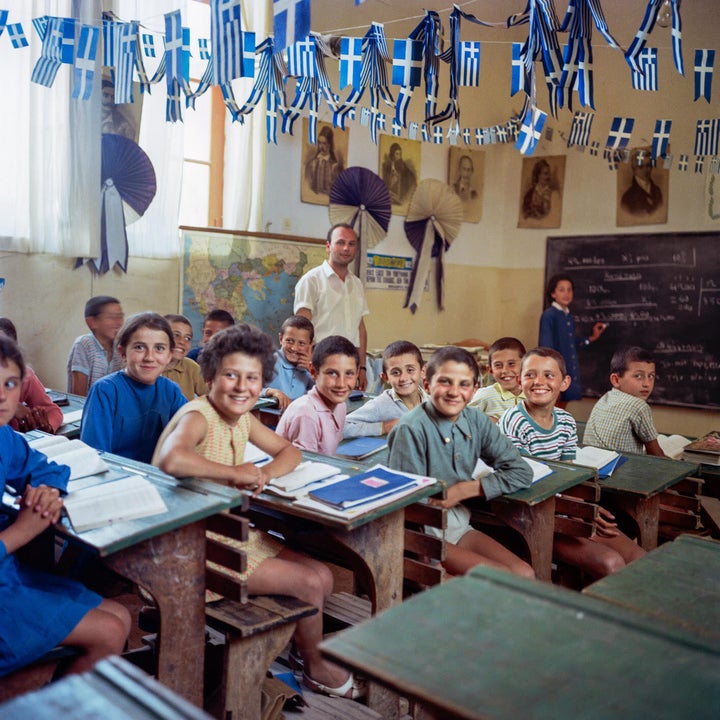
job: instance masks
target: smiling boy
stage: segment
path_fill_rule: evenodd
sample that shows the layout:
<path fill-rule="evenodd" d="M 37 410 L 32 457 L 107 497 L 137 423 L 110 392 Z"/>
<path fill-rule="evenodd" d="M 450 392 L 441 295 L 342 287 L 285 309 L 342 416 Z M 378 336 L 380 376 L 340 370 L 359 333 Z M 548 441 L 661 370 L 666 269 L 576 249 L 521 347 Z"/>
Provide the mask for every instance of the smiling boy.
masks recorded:
<path fill-rule="evenodd" d="M 184 315 L 169 314 L 164 317 L 169 322 L 175 344 L 171 356 L 170 361 L 162 375 L 178 384 L 186 399 L 191 400 L 198 396 L 207 394 L 207 387 L 198 364 L 186 356 L 192 345 L 193 330 L 190 321 Z"/>
<path fill-rule="evenodd" d="M 475 407 L 490 417 L 493 422 L 497 422 L 501 415 L 508 409 L 514 407 L 525 398 L 520 383 L 520 366 L 526 351 L 524 346 L 518 339 L 511 337 L 504 337 L 495 341 L 489 349 L 489 371 L 496 382 L 491 386 L 478 389 L 470 402 L 470 407 Z"/>
<path fill-rule="evenodd" d="M 620 348 L 611 359 L 610 374 L 611 390 L 601 397 L 593 408 L 587 423 L 583 439 L 584 444 L 613 450 L 617 452 L 665 456 L 658 442 L 658 435 L 647 400 L 653 389 L 656 377 L 654 357 L 648 352 L 638 346 Z"/>
<path fill-rule="evenodd" d="M 346 415 L 345 402 L 357 383 L 359 359 L 358 351 L 354 344 L 342 336 L 332 335 L 320 341 L 313 350 L 310 371 L 316 385 L 306 394 L 291 403 L 281 417 L 277 427 L 277 433 L 301 449 L 330 455 L 334 454 L 341 439 Z"/>

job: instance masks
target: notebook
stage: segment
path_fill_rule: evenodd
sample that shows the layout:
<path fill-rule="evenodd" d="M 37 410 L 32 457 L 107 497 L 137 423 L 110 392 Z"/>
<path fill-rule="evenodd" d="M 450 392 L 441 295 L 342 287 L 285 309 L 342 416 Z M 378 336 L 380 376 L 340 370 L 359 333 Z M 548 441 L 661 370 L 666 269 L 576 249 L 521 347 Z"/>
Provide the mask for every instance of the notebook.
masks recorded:
<path fill-rule="evenodd" d="M 362 460 L 386 448 L 387 446 L 387 437 L 367 436 L 365 437 L 360 437 L 345 441 L 337 448 L 336 455 L 340 457 L 357 460 Z"/>

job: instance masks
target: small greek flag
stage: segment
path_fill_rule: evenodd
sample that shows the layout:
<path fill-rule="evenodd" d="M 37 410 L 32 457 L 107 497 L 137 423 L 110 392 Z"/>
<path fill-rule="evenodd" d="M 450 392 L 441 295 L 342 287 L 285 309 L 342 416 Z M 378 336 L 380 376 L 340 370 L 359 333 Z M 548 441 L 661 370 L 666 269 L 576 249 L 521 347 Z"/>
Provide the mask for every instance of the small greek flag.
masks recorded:
<path fill-rule="evenodd" d="M 539 142 L 547 116 L 548 115 L 536 107 L 532 107 L 525 115 L 519 130 L 515 148 L 525 155 L 532 155 Z"/>
<path fill-rule="evenodd" d="M 310 0 L 273 0 L 274 30 L 274 44 L 275 52 L 279 52 L 291 44 L 308 36 L 310 32 Z"/>
<path fill-rule="evenodd" d="M 241 0 L 210 0 L 210 36 L 213 58 L 212 84 L 219 85 L 229 82 L 235 78 L 244 76 L 243 44 L 242 37 L 241 12 Z"/>
<path fill-rule="evenodd" d="M 378 113 L 376 119 L 376 127 L 381 131 L 385 131 L 386 125 L 386 113 Z"/>
<path fill-rule="evenodd" d="M 340 44 L 340 59 L 339 68 L 341 89 L 351 85 L 354 89 L 359 90 L 360 86 L 362 66 L 362 38 L 342 37 Z"/>
<path fill-rule="evenodd" d="M 709 169 L 711 173 L 716 174 L 720 173 L 720 157 L 716 156 L 711 159 Z"/>
<path fill-rule="evenodd" d="M 648 48 L 646 47 L 638 54 L 637 61 L 640 71 L 632 70 L 631 72 L 633 89 L 651 91 L 657 91 L 658 87 L 657 77 L 658 67 L 657 60 L 658 62 L 657 48 Z"/>
<path fill-rule="evenodd" d="M 429 142 L 430 138 L 429 137 L 429 129 L 427 124 L 426 123 L 422 123 L 421 128 L 421 137 L 423 142 Z"/>
<path fill-rule="evenodd" d="M 463 128 L 462 133 L 463 141 L 465 145 L 470 145 L 471 143 L 471 132 L 470 128 Z"/>
<path fill-rule="evenodd" d="M 443 144 L 443 129 L 440 125 L 436 125 L 433 129 L 433 144 Z"/>
<path fill-rule="evenodd" d="M 475 138 L 476 144 L 481 145 L 485 144 L 484 143 L 483 138 L 483 128 L 476 128 L 475 131 Z"/>
<path fill-rule="evenodd" d="M 568 147 L 576 146 L 587 146 L 592 125 L 594 118 L 594 113 L 580 111 L 576 111 L 574 115 L 567 144 Z"/>
<path fill-rule="evenodd" d="M 115 66 L 115 59 L 114 55 L 115 47 L 115 35 L 116 29 L 120 27 L 122 23 L 117 22 L 110 20 L 104 18 L 102 23 L 103 37 L 103 66 L 111 68 Z"/>
<path fill-rule="evenodd" d="M 256 45 L 256 32 L 242 32 L 243 58 L 243 66 L 242 77 L 253 78 L 255 75 Z"/>
<path fill-rule="evenodd" d="M 210 60 L 209 38 L 198 38 L 198 44 L 199 58 L 203 60 Z"/>
<path fill-rule="evenodd" d="M 48 87 L 52 86 L 61 64 L 74 62 L 75 19 L 52 17 L 48 19 L 40 55 L 35 65 L 31 78 L 32 82 Z"/>
<path fill-rule="evenodd" d="M 720 119 L 706 119 L 697 121 L 694 154 L 698 156 L 714 155 L 718 154 L 718 144 L 720 129 Z"/>
<path fill-rule="evenodd" d="M 606 147 L 614 149 L 625 148 L 629 143 L 634 125 L 634 118 L 624 118 L 616 116 L 613 119 L 606 143 Z"/>
<path fill-rule="evenodd" d="M 395 119 L 393 119 L 392 124 L 392 135 L 395 136 L 401 136 L 402 129 L 402 125 Z"/>
<path fill-rule="evenodd" d="M 689 159 L 687 154 L 680 154 L 678 161 L 678 171 L 686 172 L 688 168 L 688 163 Z"/>
<path fill-rule="evenodd" d="M 143 54 L 147 57 L 156 57 L 155 40 L 154 35 L 150 33 L 143 33 L 140 35 L 141 45 L 143 49 Z"/>
<path fill-rule="evenodd" d="M 76 57 L 74 67 L 74 83 L 72 97 L 84 100 L 89 100 L 92 93 L 95 65 L 100 34 L 99 28 L 81 23 L 78 40 Z"/>
<path fill-rule="evenodd" d="M 652 157 L 654 161 L 659 157 L 663 157 L 666 155 L 672 124 L 672 120 L 668 119 L 663 119 L 661 120 L 656 120 L 652 144 Z"/>
<path fill-rule="evenodd" d="M 49 21 L 49 16 L 42 16 L 41 17 L 33 18 L 32 23 L 40 39 L 40 40 L 44 40 L 48 25 Z"/>
<path fill-rule="evenodd" d="M 361 126 L 368 127 L 370 120 L 370 112 L 371 114 L 370 108 L 362 107 L 360 117 L 360 122 Z"/>
<path fill-rule="evenodd" d="M 596 157 L 598 156 L 599 148 L 599 141 L 592 141 L 591 145 L 590 146 L 590 155 Z"/>
<path fill-rule="evenodd" d="M 183 80 L 187 80 L 187 75 L 183 75 L 184 57 L 184 34 L 181 22 L 181 13 L 179 9 L 165 14 L 165 51 L 167 95 L 166 106 L 166 121 L 174 122 L 182 119 L 181 89 L 183 84 Z"/>
<path fill-rule="evenodd" d="M 696 156 L 695 163 L 695 173 L 700 173 L 703 171 L 704 163 L 704 157 L 700 156 Z"/>
<path fill-rule="evenodd" d="M 416 87 L 421 84 L 423 61 L 423 42 L 416 40 L 403 40 L 395 39 L 393 46 L 392 75 L 391 80 L 392 84 L 405 87 Z"/>
<path fill-rule="evenodd" d="M 318 73 L 317 68 L 315 39 L 311 37 L 306 37 L 305 39 L 297 41 L 287 48 L 288 58 L 288 74 L 292 76 L 316 78 Z"/>
<path fill-rule="evenodd" d="M 530 79 L 527 73 L 522 54 L 522 43 L 512 43 L 511 88 L 511 97 L 521 90 L 529 94 L 530 90 Z"/>
<path fill-rule="evenodd" d="M 480 75 L 480 62 L 481 50 L 479 41 L 461 41 L 459 44 L 459 72 L 457 82 L 458 86 L 462 86 L 475 87 L 479 85 Z"/>
<path fill-rule="evenodd" d="M 115 66 L 115 87 L 114 94 L 115 104 L 133 103 L 133 72 L 135 67 L 136 45 L 138 22 L 120 23 L 113 34 L 116 45 L 114 50 Z"/>
<path fill-rule="evenodd" d="M 30 45 L 28 41 L 21 23 L 7 24 L 7 29 L 8 35 L 14 48 L 17 49 Z"/>
<path fill-rule="evenodd" d="M 697 101 L 700 97 L 704 97 L 709 104 L 711 101 L 711 92 L 715 55 L 715 50 L 709 49 L 696 49 L 694 70 L 695 74 L 695 89 L 694 100 Z"/>
<path fill-rule="evenodd" d="M 497 125 L 495 129 L 497 140 L 498 143 L 506 143 L 508 139 L 507 129 L 503 126 Z"/>

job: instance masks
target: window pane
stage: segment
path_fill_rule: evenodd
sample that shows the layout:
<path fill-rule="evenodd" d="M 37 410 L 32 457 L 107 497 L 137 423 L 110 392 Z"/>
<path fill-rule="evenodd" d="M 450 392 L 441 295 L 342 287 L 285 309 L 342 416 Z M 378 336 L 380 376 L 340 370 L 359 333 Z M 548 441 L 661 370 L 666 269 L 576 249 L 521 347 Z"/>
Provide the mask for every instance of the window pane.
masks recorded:
<path fill-rule="evenodd" d="M 184 152 L 185 158 L 204 162 L 210 162 L 211 111 L 212 109 L 211 94 L 210 90 L 196 100 L 196 110 L 186 109 L 182 112 L 185 126 L 184 143 Z"/>
<path fill-rule="evenodd" d="M 204 227 L 208 226 L 209 170 L 208 165 L 189 162 L 185 162 L 183 166 L 183 173 L 181 203 L 179 216 L 180 224 L 184 225 Z"/>

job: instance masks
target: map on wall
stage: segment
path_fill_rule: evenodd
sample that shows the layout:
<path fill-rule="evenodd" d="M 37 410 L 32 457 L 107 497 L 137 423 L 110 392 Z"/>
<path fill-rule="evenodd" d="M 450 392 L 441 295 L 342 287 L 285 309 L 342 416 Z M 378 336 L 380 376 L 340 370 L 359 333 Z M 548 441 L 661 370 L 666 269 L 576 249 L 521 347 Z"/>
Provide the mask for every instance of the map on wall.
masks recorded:
<path fill-rule="evenodd" d="M 193 327 L 193 344 L 197 345 L 201 337 L 203 318 L 211 310 L 217 308 L 228 310 L 237 321 L 253 324 L 275 339 L 283 321 L 293 313 L 294 288 L 300 277 L 308 270 L 321 264 L 327 255 L 324 242 L 315 243 L 222 232 L 183 230 L 184 255 L 182 265 L 181 290 L 181 312 L 190 320 Z"/>

